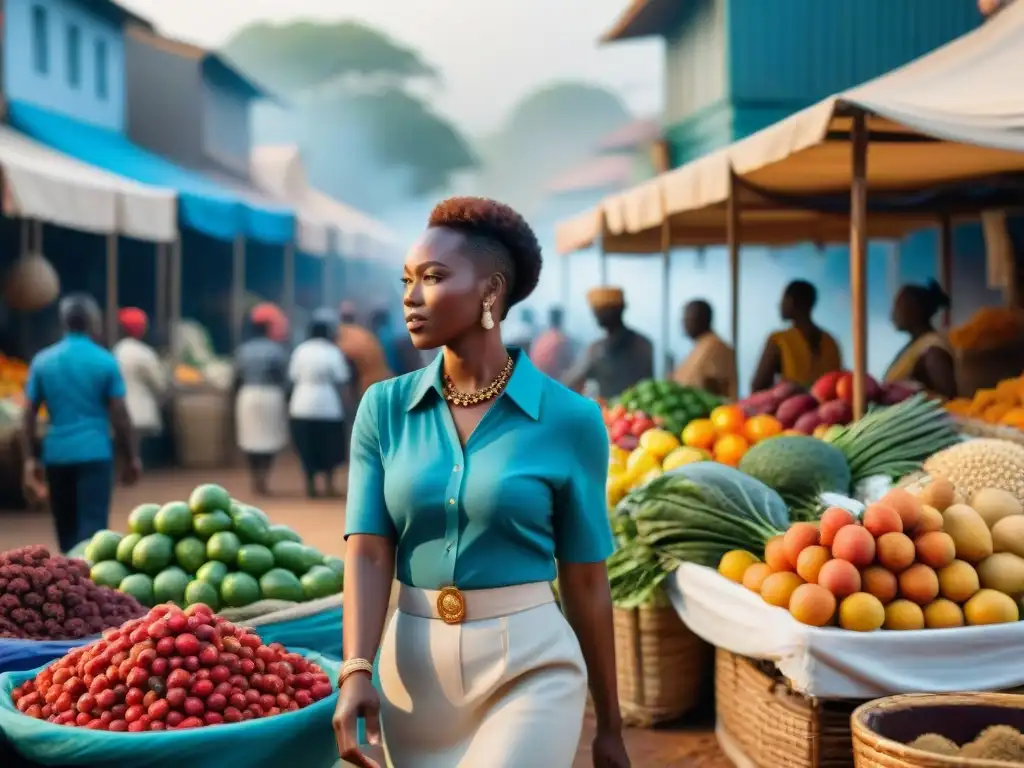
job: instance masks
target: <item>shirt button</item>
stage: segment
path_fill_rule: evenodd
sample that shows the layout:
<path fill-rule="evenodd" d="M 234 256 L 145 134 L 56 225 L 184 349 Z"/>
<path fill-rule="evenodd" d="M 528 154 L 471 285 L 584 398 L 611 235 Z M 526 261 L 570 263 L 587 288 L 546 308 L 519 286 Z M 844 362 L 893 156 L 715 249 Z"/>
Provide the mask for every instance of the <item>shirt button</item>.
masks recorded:
<path fill-rule="evenodd" d="M 446 551 L 450 553 L 453 547 L 453 544 L 449 543 L 446 548 Z"/>
<path fill-rule="evenodd" d="M 458 472 L 460 468 L 459 465 L 455 465 L 453 469 L 453 472 Z"/>
<path fill-rule="evenodd" d="M 455 503 L 455 499 L 453 498 L 449 498 L 448 503 L 450 505 L 454 505 Z"/>

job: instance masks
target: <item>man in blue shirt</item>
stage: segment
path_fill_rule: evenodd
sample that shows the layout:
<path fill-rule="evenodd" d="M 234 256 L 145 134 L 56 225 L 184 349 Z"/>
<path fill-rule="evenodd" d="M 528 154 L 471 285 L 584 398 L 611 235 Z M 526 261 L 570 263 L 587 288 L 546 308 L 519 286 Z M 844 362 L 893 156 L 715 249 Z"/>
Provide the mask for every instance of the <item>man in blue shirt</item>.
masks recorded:
<path fill-rule="evenodd" d="M 65 338 L 41 351 L 31 362 L 26 390 L 29 405 L 25 409 L 22 438 L 24 442 L 24 481 L 28 497 L 43 498 L 48 491 L 60 549 L 64 552 L 108 526 L 113 480 L 114 443 L 124 459 L 122 479 L 127 486 L 138 480 L 141 469 L 131 424 L 124 401 L 125 385 L 114 356 L 91 338 L 98 329 L 100 312 L 94 300 L 86 295 L 71 295 L 60 302 L 60 316 Z M 37 436 L 37 412 L 45 404 L 49 414 L 49 425 L 41 446 Z"/>

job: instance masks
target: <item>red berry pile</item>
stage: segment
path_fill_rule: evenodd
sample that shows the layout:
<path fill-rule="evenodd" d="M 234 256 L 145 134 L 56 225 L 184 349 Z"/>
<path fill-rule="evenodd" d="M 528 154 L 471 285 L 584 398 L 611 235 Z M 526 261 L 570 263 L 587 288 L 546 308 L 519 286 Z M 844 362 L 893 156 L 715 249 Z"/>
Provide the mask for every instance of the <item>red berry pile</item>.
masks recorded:
<path fill-rule="evenodd" d="M 112 589 L 100 586 L 89 580 L 89 569 L 85 561 L 52 555 L 43 546 L 31 546 L 0 553 L 0 638 L 43 640 L 59 640 L 85 638 L 144 614 L 146 610 L 135 598 Z"/>
<path fill-rule="evenodd" d="M 18 710 L 26 715 L 58 724 L 101 730 L 135 732 L 188 729 L 267 717 L 304 708 L 332 694 L 330 679 L 320 667 L 276 644 L 265 645 L 258 635 L 214 615 L 209 607 L 197 603 L 184 611 L 168 603 L 154 608 L 145 617 L 128 622 L 118 629 L 108 630 L 101 639 L 68 654 L 13 691 L 12 698 Z"/>

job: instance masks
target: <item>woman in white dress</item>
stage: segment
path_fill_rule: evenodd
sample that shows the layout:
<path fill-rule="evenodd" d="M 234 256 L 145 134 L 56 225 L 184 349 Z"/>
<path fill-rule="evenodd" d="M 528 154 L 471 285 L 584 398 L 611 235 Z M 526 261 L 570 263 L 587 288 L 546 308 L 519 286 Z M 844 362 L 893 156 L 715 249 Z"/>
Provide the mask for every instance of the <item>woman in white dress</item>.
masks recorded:
<path fill-rule="evenodd" d="M 275 456 L 288 444 L 288 431 L 286 393 L 288 361 L 287 351 L 281 343 L 272 339 L 271 335 L 277 336 L 276 329 L 279 318 L 269 317 L 266 312 L 254 313 L 250 321 L 250 338 L 237 349 L 235 356 L 235 407 L 236 435 L 238 446 L 247 458 L 251 474 L 252 490 L 257 495 L 269 495 L 268 480 Z"/>
<path fill-rule="evenodd" d="M 351 394 L 352 376 L 350 366 L 333 339 L 334 334 L 333 323 L 314 317 L 309 327 L 308 339 L 297 346 L 292 355 L 289 366 L 289 378 L 292 388 L 289 405 L 293 439 L 302 464 L 306 480 L 307 495 L 312 498 L 318 495 L 316 480 L 321 473 L 325 478 L 325 493 L 329 496 L 339 495 L 334 482 L 334 472 L 346 459 L 346 448 L 344 418 L 353 401 Z"/>

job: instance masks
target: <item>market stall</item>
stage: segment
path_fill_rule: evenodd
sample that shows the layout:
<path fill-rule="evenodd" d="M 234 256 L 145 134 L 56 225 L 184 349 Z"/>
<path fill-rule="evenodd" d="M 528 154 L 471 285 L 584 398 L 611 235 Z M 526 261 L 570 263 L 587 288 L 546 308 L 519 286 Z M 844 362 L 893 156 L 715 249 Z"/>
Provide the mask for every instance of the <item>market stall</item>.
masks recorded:
<path fill-rule="evenodd" d="M 829 242 L 850 239 L 857 413 L 863 412 L 866 356 L 865 263 L 867 238 L 896 237 L 926 225 L 949 227 L 946 219 L 957 214 L 976 215 L 980 210 L 1003 207 L 1014 198 L 1015 181 L 1004 176 L 1024 171 L 1024 141 L 1018 124 L 1020 95 L 1011 89 L 994 99 L 989 89 L 999 82 L 998 72 L 1017 69 L 1024 54 L 1024 8 L 1015 3 L 979 29 L 895 71 L 808 108 L 752 136 L 629 191 L 606 199 L 598 210 L 572 220 L 559 230 L 559 247 L 564 253 L 599 242 L 604 252 L 659 253 L 677 246 L 728 243 L 733 274 L 733 313 L 738 300 L 737 278 L 739 243 Z"/>

